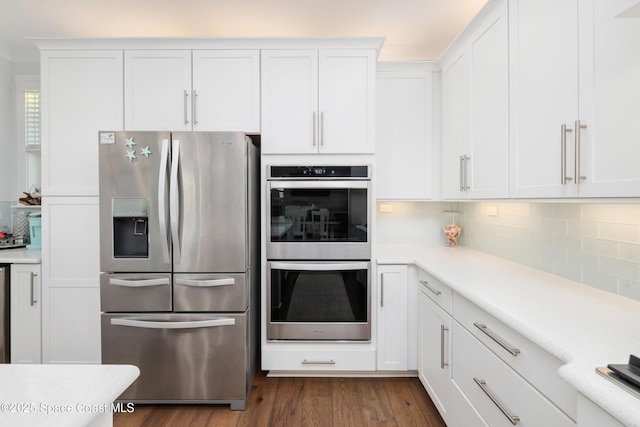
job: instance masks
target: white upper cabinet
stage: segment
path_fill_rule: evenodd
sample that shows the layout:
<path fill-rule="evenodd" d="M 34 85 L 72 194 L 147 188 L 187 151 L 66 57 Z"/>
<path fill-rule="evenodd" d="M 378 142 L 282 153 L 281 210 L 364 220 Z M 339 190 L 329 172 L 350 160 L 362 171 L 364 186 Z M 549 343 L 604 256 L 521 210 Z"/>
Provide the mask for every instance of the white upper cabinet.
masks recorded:
<path fill-rule="evenodd" d="M 166 50 L 126 50 L 124 59 L 125 115 L 125 129 L 130 130 L 179 130 L 260 132 L 259 102 L 259 50 Z"/>
<path fill-rule="evenodd" d="M 638 0 L 590 0 L 580 4 L 579 12 L 580 24 L 579 28 L 580 88 L 579 110 L 581 122 L 587 126 L 582 132 L 580 157 L 581 169 L 580 175 L 587 176 L 580 184 L 580 195 L 584 197 L 609 197 L 640 196 L 640 49 L 638 45 L 640 38 L 640 14 L 637 6 Z M 636 5 L 636 12 L 627 11 Z"/>
<path fill-rule="evenodd" d="M 510 3 L 511 106 L 511 196 L 518 197 L 640 197 L 640 168 L 636 165 L 640 154 L 640 122 L 637 118 L 640 112 L 640 52 L 636 42 L 640 37 L 640 19 L 624 12 L 636 4 L 636 0 L 589 0 L 583 1 L 571 0 L 515 0 Z"/>
<path fill-rule="evenodd" d="M 320 153 L 370 153 L 374 152 L 375 74 L 375 51 L 367 49 L 323 49 L 313 50 L 262 50 L 261 80 L 262 148 L 262 153 L 297 154 Z"/>
<path fill-rule="evenodd" d="M 377 70 L 376 97 L 376 165 L 377 199 L 392 200 L 424 200 L 433 198 L 433 128 L 432 121 L 434 64 L 415 62 L 407 63 L 379 63 Z"/>
<path fill-rule="evenodd" d="M 467 28 L 451 50 L 444 57 L 442 63 L 442 154 L 443 198 L 508 198 L 509 142 L 509 112 L 508 23 L 507 0 L 494 2 L 485 8 L 471 26 Z"/>
<path fill-rule="evenodd" d="M 42 174 L 43 196 L 98 196 L 98 144 L 97 139 L 99 130 L 120 130 L 123 126 L 122 68 L 123 64 L 122 51 L 102 50 L 95 51 L 75 50 L 66 51 L 48 50 L 41 53 L 42 123 Z"/>

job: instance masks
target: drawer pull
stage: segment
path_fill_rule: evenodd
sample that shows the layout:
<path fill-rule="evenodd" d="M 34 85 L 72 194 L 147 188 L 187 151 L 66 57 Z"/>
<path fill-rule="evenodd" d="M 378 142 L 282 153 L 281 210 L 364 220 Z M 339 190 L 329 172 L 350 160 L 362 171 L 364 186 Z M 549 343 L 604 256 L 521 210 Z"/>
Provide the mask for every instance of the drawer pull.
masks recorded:
<path fill-rule="evenodd" d="M 328 360 L 311 360 L 303 359 L 302 362 L 303 365 L 334 365 L 336 364 L 335 360 L 332 359 Z"/>
<path fill-rule="evenodd" d="M 511 415 L 506 409 L 493 394 L 489 390 L 486 385 L 486 381 L 478 379 L 474 377 L 473 379 L 475 382 L 489 398 L 498 408 L 505 416 L 511 423 L 512 425 L 516 425 L 520 420 L 519 416 Z"/>
<path fill-rule="evenodd" d="M 441 291 L 437 290 L 434 289 L 429 286 L 428 282 L 424 280 L 420 280 L 420 283 L 426 288 L 430 291 L 437 296 L 441 294 Z"/>
<path fill-rule="evenodd" d="M 486 335 L 498 344 L 507 351 L 514 357 L 520 354 L 520 350 L 517 348 L 511 346 L 489 329 L 488 329 L 486 325 L 474 322 L 474 326 L 475 326 Z"/>

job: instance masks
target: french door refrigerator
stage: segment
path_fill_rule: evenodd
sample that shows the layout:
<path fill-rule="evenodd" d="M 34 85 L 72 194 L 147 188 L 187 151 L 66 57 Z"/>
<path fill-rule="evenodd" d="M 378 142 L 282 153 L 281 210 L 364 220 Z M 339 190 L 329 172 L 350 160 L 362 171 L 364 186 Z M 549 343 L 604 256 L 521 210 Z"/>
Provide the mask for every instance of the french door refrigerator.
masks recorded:
<path fill-rule="evenodd" d="M 258 163 L 258 150 L 249 137 L 237 132 L 122 132 L 104 131 L 99 133 L 100 180 L 100 234 L 102 362 L 110 364 L 132 364 L 140 367 L 140 377 L 120 396 L 120 400 L 147 403 L 229 403 L 232 409 L 243 409 L 256 371 L 258 304 Z"/>

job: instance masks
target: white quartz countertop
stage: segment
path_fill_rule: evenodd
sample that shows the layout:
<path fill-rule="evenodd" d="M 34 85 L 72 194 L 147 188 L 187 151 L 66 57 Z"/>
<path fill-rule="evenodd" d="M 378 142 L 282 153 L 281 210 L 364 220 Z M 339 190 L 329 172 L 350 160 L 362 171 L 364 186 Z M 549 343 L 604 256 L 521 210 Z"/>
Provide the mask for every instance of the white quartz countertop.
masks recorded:
<path fill-rule="evenodd" d="M 41 250 L 20 248 L 21 249 L 4 249 L 0 250 L 0 263 L 35 264 L 41 263 Z"/>
<path fill-rule="evenodd" d="M 111 412 L 111 404 L 139 375 L 139 369 L 131 365 L 54 365 L 48 364 L 30 365 L 0 364 L 0 425 L 16 427 L 25 426 L 45 426 L 84 427 L 90 425 L 95 418 Z"/>
<path fill-rule="evenodd" d="M 627 364 L 630 354 L 640 355 L 640 302 L 597 289 L 471 249 L 462 247 L 405 245 L 377 245 L 377 264 L 413 264 L 433 275 L 455 291 L 505 323 L 566 363 L 559 369 L 559 375 L 581 393 L 626 425 L 640 427 L 640 399 L 596 373 L 595 369 L 613 363 Z"/>

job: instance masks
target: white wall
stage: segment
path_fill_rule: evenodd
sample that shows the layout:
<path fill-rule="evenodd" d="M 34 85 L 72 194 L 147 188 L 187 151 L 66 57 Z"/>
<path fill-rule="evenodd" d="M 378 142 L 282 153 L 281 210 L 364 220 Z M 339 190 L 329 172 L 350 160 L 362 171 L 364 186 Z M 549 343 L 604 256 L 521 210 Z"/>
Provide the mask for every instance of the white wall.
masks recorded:
<path fill-rule="evenodd" d="M 16 146 L 13 134 L 15 129 L 14 110 L 13 78 L 12 63 L 6 59 L 0 56 L 0 159 L 2 159 L 2 166 L 0 169 L 0 201 L 4 201 L 11 200 L 17 196 L 15 187 L 16 177 Z"/>
<path fill-rule="evenodd" d="M 640 204 L 590 204 L 495 202 L 461 202 L 452 206 L 461 212 L 459 220 L 462 230 L 460 244 L 525 265 L 614 293 L 640 300 Z M 442 212 L 452 205 L 442 202 L 392 203 L 394 212 L 390 214 L 377 213 L 378 243 L 442 243 L 441 228 L 448 217 Z M 497 216 L 488 215 L 493 207 L 497 208 Z"/>

